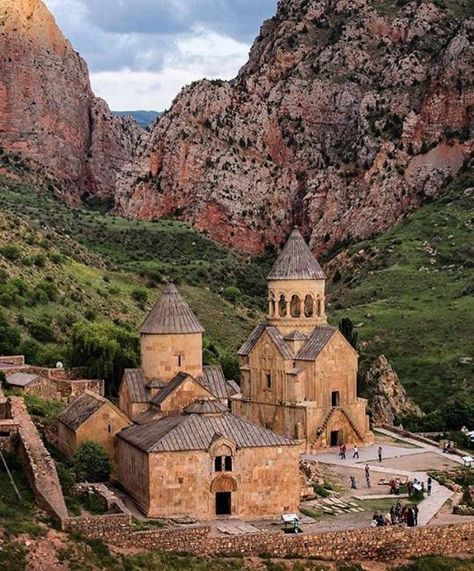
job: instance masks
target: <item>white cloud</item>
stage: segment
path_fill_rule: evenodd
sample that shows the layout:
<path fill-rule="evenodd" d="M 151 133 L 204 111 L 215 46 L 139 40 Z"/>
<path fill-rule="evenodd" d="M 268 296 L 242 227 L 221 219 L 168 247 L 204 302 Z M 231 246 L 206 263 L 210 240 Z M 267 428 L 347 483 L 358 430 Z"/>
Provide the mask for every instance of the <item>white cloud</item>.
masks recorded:
<path fill-rule="evenodd" d="M 240 66 L 244 64 L 248 56 L 248 46 L 231 39 L 199 28 L 193 35 L 186 35 L 176 41 L 175 49 L 165 55 L 162 67 L 159 71 L 140 71 L 129 69 L 91 73 L 91 79 L 93 87 L 97 95 L 105 99 L 113 109 L 120 110 L 151 109 L 162 110 L 166 109 L 183 86 L 201 78 L 216 79 L 230 79 L 234 77 Z"/>

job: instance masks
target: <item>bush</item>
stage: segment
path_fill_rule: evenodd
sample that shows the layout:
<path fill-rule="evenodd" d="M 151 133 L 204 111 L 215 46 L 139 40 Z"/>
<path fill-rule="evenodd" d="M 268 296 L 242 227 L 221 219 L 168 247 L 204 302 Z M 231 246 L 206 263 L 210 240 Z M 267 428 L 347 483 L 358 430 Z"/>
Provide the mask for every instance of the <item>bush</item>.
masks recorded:
<path fill-rule="evenodd" d="M 51 325 L 42 321 L 38 321 L 36 322 L 30 322 L 28 325 L 28 329 L 31 335 L 38 341 L 46 343 L 55 341 L 55 335 Z"/>
<path fill-rule="evenodd" d="M 0 253 L 2 256 L 10 261 L 16 261 L 20 259 L 21 255 L 21 251 L 19 247 L 15 244 L 7 244 L 0 249 Z"/>
<path fill-rule="evenodd" d="M 134 288 L 131 293 L 131 297 L 136 301 L 143 304 L 147 302 L 148 298 L 148 293 L 146 289 L 142 288 Z"/>
<path fill-rule="evenodd" d="M 223 297 L 227 300 L 233 303 L 237 302 L 241 297 L 242 293 L 239 288 L 230 286 L 231 287 L 226 287 L 223 292 Z"/>
<path fill-rule="evenodd" d="M 19 330 L 10 326 L 10 324 L 3 314 L 0 313 L 0 355 L 9 355 L 16 354 L 21 340 L 21 336 Z"/>
<path fill-rule="evenodd" d="M 82 481 L 97 482 L 108 481 L 111 470 L 111 465 L 105 449 L 99 444 L 95 442 L 90 441 L 88 442 L 83 442 L 75 451 L 72 457 L 72 462 L 78 479 Z"/>

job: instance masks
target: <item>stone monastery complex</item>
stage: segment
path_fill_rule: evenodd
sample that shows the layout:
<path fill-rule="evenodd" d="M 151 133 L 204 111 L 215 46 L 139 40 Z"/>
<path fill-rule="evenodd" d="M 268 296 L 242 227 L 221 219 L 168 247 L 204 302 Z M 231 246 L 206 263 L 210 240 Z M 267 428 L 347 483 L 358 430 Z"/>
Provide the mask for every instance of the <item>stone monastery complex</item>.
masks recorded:
<path fill-rule="evenodd" d="M 299 232 L 295 228 L 268 276 L 268 317 L 258 325 L 239 349 L 241 384 L 225 379 L 221 366 L 204 366 L 202 360 L 203 328 L 174 285 L 168 285 L 140 328 L 141 368 L 125 370 L 119 390 L 118 407 L 103 397 L 103 391 L 84 390 L 70 402 L 59 418 L 58 445 L 69 456 L 82 441 L 95 440 L 104 446 L 114 465 L 113 476 L 146 516 L 167 518 L 190 517 L 200 520 L 210 520 L 223 516 L 233 516 L 245 519 L 260 519 L 297 511 L 300 499 L 299 454 L 344 444 L 366 445 L 373 442 L 364 399 L 358 398 L 356 384 L 358 355 L 338 330 L 327 325 L 325 309 L 325 274 Z"/>

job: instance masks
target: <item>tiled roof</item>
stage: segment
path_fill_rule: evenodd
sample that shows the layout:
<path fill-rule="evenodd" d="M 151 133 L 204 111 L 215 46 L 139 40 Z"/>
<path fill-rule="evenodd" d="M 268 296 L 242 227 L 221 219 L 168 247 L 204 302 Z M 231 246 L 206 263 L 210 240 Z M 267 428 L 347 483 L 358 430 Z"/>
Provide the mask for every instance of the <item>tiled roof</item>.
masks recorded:
<path fill-rule="evenodd" d="M 236 393 L 235 388 L 226 381 L 221 365 L 210 365 L 203 367 L 203 376 L 198 377 L 198 380 L 208 388 L 217 399 L 225 399 L 235 394 Z"/>
<path fill-rule="evenodd" d="M 144 378 L 141 369 L 125 369 L 124 373 L 123 382 L 127 385 L 129 392 L 131 401 L 137 403 L 145 403 L 149 401 L 149 394 L 146 387 L 147 382 Z"/>
<path fill-rule="evenodd" d="M 296 360 L 313 361 L 325 347 L 337 330 L 336 328 L 328 326 L 318 326 L 313 331 L 309 339 L 306 343 L 300 350 L 295 358 Z"/>
<path fill-rule="evenodd" d="M 284 340 L 287 341 L 292 341 L 307 340 L 308 338 L 309 337 L 305 334 L 301 332 L 297 331 L 294 331 L 290 333 L 286 335 L 285 334 Z"/>
<path fill-rule="evenodd" d="M 148 423 L 148 422 L 159 419 L 162 414 L 154 409 L 150 409 L 138 414 L 132 418 L 132 422 L 139 425 Z"/>
<path fill-rule="evenodd" d="M 238 355 L 243 356 L 248 356 L 257 343 L 263 333 L 267 331 L 270 337 L 278 348 L 282 356 L 286 359 L 293 359 L 293 354 L 284 339 L 280 332 L 276 327 L 267 325 L 264 322 L 256 326 L 247 339 L 238 351 Z"/>
<path fill-rule="evenodd" d="M 250 334 L 246 341 L 242 344 L 238 351 L 238 355 L 247 356 L 252 350 L 256 344 L 260 337 L 263 332 L 266 328 L 266 323 L 259 323 L 253 330 Z"/>
<path fill-rule="evenodd" d="M 216 399 L 200 399 L 195 401 L 186 407 L 184 411 L 189 414 L 211 414 L 215 413 L 219 414 L 227 411 L 226 407 Z"/>
<path fill-rule="evenodd" d="M 7 376 L 6 380 L 9 385 L 20 387 L 25 387 L 27 386 L 39 378 L 39 376 L 35 374 L 21 373 L 14 373 Z"/>
<path fill-rule="evenodd" d="M 234 441 L 239 448 L 252 447 L 285 446 L 298 444 L 295 441 L 249 422 L 228 412 L 223 412 L 219 414 L 179 414 L 171 416 L 143 425 L 137 425 L 127 428 L 119 433 L 118 437 L 146 452 L 184 451 L 189 450 L 207 450 L 215 434 L 219 434 Z"/>
<path fill-rule="evenodd" d="M 187 373 L 185 372 L 180 372 L 163 388 L 159 391 L 155 398 L 150 401 L 154 404 L 158 406 L 171 394 L 187 379 L 189 378 L 204 388 L 209 392 L 210 398 L 212 395 L 209 388 L 203 384 L 202 379 L 196 379 Z"/>
<path fill-rule="evenodd" d="M 169 284 L 146 318 L 140 330 L 141 334 L 176 334 L 201 333 L 205 330 L 200 324 L 189 306 L 182 297 L 174 284 Z"/>
<path fill-rule="evenodd" d="M 295 228 L 289 238 L 267 277 L 268 280 L 281 279 L 324 279 L 327 277 L 297 228 Z"/>
<path fill-rule="evenodd" d="M 268 333 L 277 346 L 282 356 L 286 359 L 293 359 L 293 354 L 292 352 L 286 343 L 281 333 L 276 327 L 272 326 L 268 326 L 266 329 Z"/>
<path fill-rule="evenodd" d="M 80 425 L 104 405 L 108 401 L 104 398 L 90 392 L 85 392 L 75 399 L 66 407 L 59 417 L 59 421 L 72 430 L 76 430 Z"/>
<path fill-rule="evenodd" d="M 232 380 L 227 381 L 227 382 L 233 392 L 232 393 L 230 396 L 233 396 L 240 393 L 241 391 L 240 387 L 237 383 L 237 382 L 233 380 Z"/>

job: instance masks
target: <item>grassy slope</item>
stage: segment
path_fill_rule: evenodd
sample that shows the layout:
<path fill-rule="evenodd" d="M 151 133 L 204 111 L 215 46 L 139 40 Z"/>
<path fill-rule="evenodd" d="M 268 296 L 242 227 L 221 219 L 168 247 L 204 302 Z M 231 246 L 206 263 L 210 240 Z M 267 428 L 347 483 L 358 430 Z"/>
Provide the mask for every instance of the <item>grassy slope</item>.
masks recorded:
<path fill-rule="evenodd" d="M 240 303 L 229 303 L 220 295 L 227 285 L 236 285 L 234 270 L 244 266 L 238 257 L 182 224 L 164 220 L 157 223 L 144 223 L 125 220 L 86 210 L 72 211 L 52 198 L 48 192 L 43 192 L 20 172 L 17 180 L 0 175 L 0 249 L 7 244 L 16 244 L 21 252 L 18 260 L 10 260 L 0 254 L 0 280 L 0 308 L 21 330 L 26 341 L 30 336 L 32 323 L 49 323 L 57 341 L 44 349 L 38 357 L 38 362 L 53 362 L 61 356 L 62 347 L 74 323 L 83 318 L 111 320 L 136 329 L 162 290 L 164 281 L 170 278 L 180 284 L 180 289 L 206 329 L 208 341 L 226 352 L 233 353 L 251 329 L 256 312 Z M 33 304 L 30 300 L 39 283 L 52 282 L 58 290 L 57 299 Z M 13 302 L 1 293 L 10 290 L 18 277 L 29 290 Z M 149 300 L 145 304 L 135 301 L 132 294 L 137 287 L 147 290 Z M 259 300 L 252 293 L 244 297 L 247 306 L 256 306 Z M 44 266 L 39 267 L 30 261 L 39 255 L 45 258 Z M 220 264 L 224 272 L 213 273 Z"/>
<path fill-rule="evenodd" d="M 340 279 L 329 287 L 332 294 L 330 314 L 333 322 L 347 315 L 357 324 L 362 347 L 363 366 L 382 352 L 389 358 L 410 394 L 427 410 L 442 403 L 445 399 L 455 395 L 474 397 L 474 363 L 461 363 L 464 357 L 474 357 L 474 192 L 469 196 L 463 191 L 474 186 L 474 178 L 463 174 L 451 187 L 445 196 L 417 210 L 404 221 L 382 236 L 355 245 L 349 249 L 349 263 L 344 254 L 338 257 L 341 262 Z"/>

